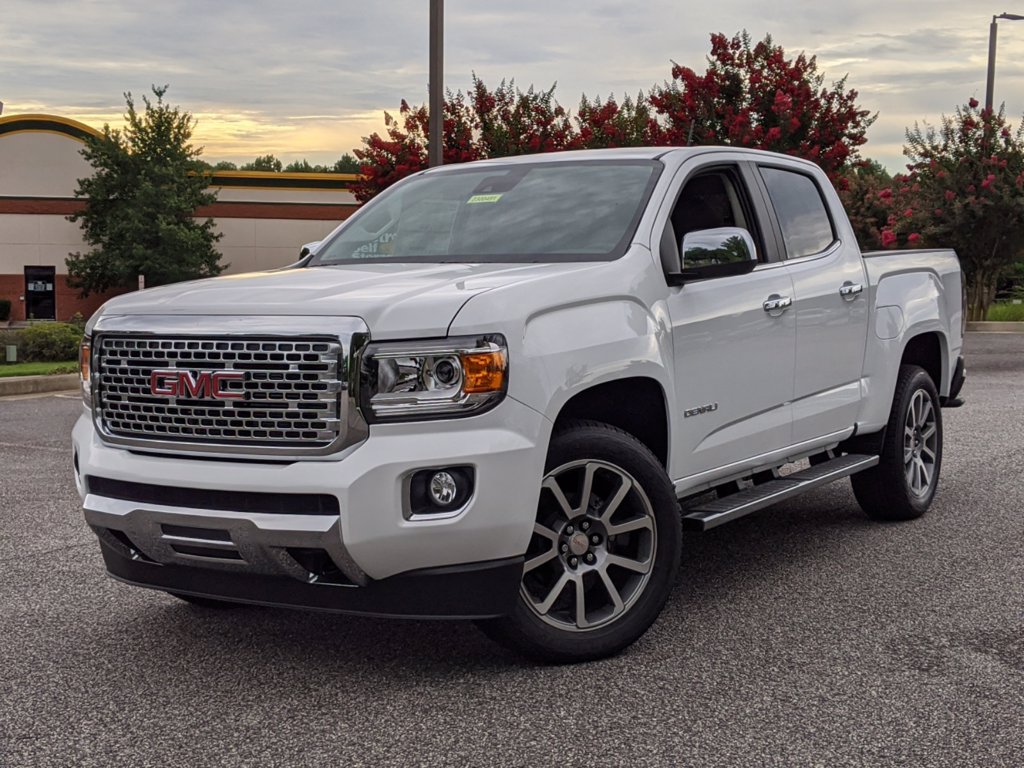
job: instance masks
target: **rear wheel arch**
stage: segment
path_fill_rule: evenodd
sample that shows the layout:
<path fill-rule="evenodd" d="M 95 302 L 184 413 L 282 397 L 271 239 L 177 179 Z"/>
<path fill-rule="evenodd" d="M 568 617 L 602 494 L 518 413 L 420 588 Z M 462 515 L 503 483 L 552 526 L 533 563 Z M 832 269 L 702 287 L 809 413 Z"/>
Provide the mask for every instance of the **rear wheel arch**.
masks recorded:
<path fill-rule="evenodd" d="M 945 338 L 938 332 L 934 331 L 919 334 L 910 338 L 904 346 L 900 365 L 915 365 L 925 370 L 932 379 L 937 390 L 941 393 L 948 377 L 945 373 L 946 367 Z"/>

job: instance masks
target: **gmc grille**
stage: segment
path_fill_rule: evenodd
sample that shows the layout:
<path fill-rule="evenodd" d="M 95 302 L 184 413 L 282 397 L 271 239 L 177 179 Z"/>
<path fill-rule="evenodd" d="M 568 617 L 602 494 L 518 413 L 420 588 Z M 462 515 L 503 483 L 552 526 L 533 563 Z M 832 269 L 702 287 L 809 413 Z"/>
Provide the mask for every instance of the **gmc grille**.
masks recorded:
<path fill-rule="evenodd" d="M 341 342 L 332 338 L 186 337 L 113 335 L 100 335 L 94 343 L 94 364 L 98 373 L 94 395 L 99 426 L 107 434 L 119 438 L 177 444 L 184 450 L 205 445 L 248 447 L 282 453 L 328 447 L 340 437 L 343 424 L 344 367 Z M 178 395 L 154 395 L 152 381 L 164 381 L 172 371 L 187 371 L 186 381 L 203 380 L 203 375 L 218 371 L 241 373 L 241 377 L 223 382 L 222 391 L 181 389 Z"/>

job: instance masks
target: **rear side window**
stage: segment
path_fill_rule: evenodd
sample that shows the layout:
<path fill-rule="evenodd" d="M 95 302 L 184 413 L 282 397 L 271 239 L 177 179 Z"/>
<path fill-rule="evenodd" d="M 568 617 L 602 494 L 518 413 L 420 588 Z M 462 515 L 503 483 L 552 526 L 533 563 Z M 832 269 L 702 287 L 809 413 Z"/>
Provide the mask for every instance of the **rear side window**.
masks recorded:
<path fill-rule="evenodd" d="M 791 259 L 816 254 L 826 249 L 836 239 L 833 226 L 819 188 L 812 178 L 800 173 L 774 168 L 761 167 L 760 171 L 765 183 L 782 231 L 787 257 Z"/>

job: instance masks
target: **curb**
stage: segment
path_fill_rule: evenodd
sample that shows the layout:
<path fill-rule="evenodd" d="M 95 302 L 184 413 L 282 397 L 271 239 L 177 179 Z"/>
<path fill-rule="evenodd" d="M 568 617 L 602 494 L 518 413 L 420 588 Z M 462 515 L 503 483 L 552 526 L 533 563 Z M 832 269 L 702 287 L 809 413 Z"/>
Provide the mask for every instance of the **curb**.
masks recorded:
<path fill-rule="evenodd" d="M 998 333 L 1024 333 L 1024 322 L 1008 322 L 986 321 L 968 321 L 966 328 L 967 332 Z"/>
<path fill-rule="evenodd" d="M 0 397 L 29 394 L 74 390 L 80 386 L 78 374 L 63 374 L 57 375 L 24 376 L 0 378 Z"/>

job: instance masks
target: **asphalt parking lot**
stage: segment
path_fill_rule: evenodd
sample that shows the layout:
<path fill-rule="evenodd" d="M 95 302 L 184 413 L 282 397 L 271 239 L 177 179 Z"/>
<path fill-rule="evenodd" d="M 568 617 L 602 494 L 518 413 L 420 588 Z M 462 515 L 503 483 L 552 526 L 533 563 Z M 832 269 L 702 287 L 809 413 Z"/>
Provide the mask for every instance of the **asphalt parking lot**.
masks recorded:
<path fill-rule="evenodd" d="M 215 611 L 195 608 L 162 594 L 120 585 L 105 577 L 97 544 L 81 518 L 70 472 L 68 434 L 81 405 L 71 396 L 0 399 L 0 766 L 360 766 L 365 765 L 1024 766 L 1024 335 L 969 334 L 967 406 L 945 412 L 945 455 L 940 493 L 929 515 L 911 523 L 884 525 L 867 521 L 844 482 L 707 533 L 688 536 L 681 580 L 661 619 L 639 643 L 618 658 L 571 668 L 528 665 L 491 644 L 471 624 L 401 622 L 255 608 Z"/>

